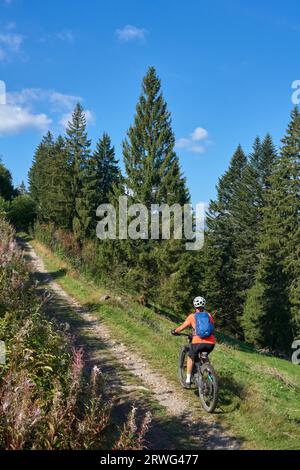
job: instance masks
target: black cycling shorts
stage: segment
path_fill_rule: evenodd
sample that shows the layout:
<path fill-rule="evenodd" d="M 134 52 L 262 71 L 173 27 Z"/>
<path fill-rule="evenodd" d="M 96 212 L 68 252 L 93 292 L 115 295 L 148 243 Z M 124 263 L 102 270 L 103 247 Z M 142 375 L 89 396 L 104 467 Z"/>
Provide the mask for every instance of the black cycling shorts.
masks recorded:
<path fill-rule="evenodd" d="M 189 349 L 188 355 L 194 362 L 197 357 L 198 357 L 199 353 L 205 352 L 209 353 L 208 354 L 212 352 L 215 346 L 214 344 L 204 343 L 199 343 L 197 344 L 190 344 Z"/>

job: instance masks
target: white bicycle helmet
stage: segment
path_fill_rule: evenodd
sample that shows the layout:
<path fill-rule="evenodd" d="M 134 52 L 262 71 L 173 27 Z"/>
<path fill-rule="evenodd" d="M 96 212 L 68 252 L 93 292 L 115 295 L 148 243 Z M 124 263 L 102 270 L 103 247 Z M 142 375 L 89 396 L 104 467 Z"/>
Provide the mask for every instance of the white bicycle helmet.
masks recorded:
<path fill-rule="evenodd" d="M 193 302 L 194 307 L 197 308 L 201 307 L 205 307 L 206 303 L 206 301 L 203 297 L 199 296 L 195 298 Z"/>

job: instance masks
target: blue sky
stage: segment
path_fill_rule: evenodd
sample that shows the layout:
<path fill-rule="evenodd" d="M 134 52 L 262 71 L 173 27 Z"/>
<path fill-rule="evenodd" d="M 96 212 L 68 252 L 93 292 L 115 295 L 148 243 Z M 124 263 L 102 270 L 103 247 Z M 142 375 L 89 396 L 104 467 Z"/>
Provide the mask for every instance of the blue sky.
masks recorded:
<path fill-rule="evenodd" d="M 7 88 L 7 105 L 0 105 L 0 155 L 13 174 L 15 185 L 26 179 L 34 151 L 46 129 L 50 128 L 56 134 L 61 132 L 76 101 L 80 100 L 87 111 L 90 135 L 94 142 L 105 130 L 110 134 L 121 161 L 121 143 L 132 120 L 141 88 L 141 80 L 149 65 L 155 66 L 162 81 L 162 87 L 171 114 L 181 163 L 194 202 L 206 201 L 215 196 L 216 181 L 226 169 L 233 152 L 240 142 L 248 153 L 256 136 L 271 132 L 277 145 L 285 130 L 292 107 L 292 82 L 300 78 L 299 48 L 300 38 L 300 3 L 296 0 L 282 2 L 266 0 L 185 0 L 84 0 L 0 0 L 0 79 L 5 81 Z"/>

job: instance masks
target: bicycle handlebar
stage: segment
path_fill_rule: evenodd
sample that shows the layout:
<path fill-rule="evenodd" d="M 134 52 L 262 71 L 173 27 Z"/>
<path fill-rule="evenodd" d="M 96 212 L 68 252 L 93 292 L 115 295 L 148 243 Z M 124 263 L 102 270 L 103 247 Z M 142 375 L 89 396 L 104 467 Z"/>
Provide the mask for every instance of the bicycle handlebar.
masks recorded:
<path fill-rule="evenodd" d="M 191 340 L 193 335 L 192 334 L 180 333 L 175 333 L 174 336 L 180 336 L 187 337 Z"/>

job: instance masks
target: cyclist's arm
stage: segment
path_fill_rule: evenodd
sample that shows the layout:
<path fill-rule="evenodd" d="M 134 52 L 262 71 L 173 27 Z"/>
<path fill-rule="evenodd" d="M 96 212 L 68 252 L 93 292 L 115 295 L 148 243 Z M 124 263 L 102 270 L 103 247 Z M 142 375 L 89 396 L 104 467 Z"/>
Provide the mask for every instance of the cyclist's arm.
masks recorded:
<path fill-rule="evenodd" d="M 191 326 L 192 326 L 191 323 L 191 315 L 189 315 L 183 324 L 176 328 L 175 332 L 178 333 L 179 333 L 185 329 Z"/>

